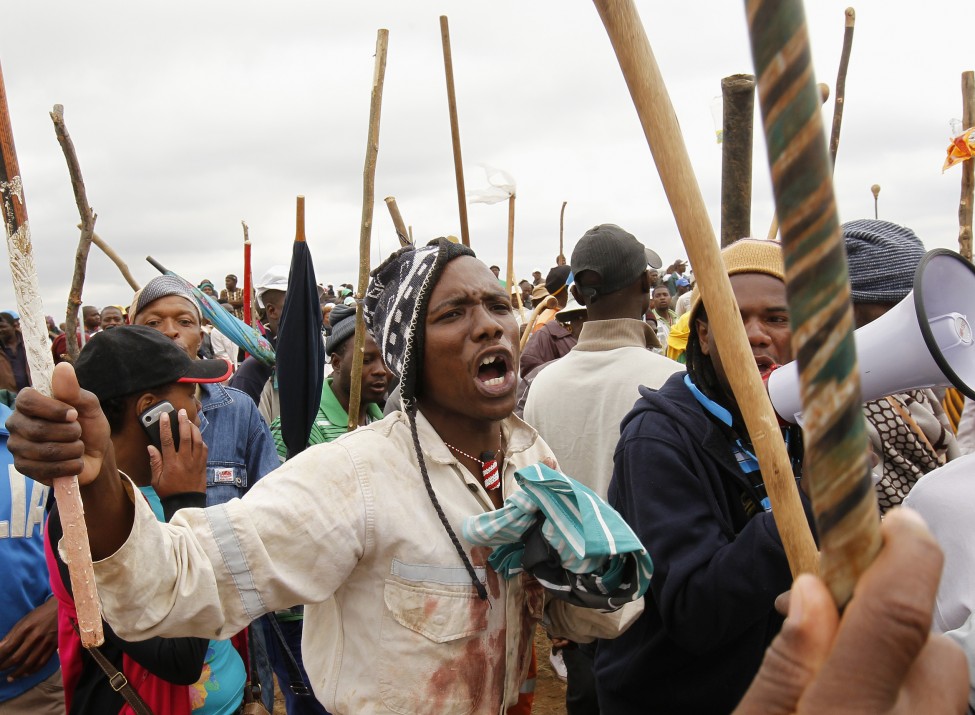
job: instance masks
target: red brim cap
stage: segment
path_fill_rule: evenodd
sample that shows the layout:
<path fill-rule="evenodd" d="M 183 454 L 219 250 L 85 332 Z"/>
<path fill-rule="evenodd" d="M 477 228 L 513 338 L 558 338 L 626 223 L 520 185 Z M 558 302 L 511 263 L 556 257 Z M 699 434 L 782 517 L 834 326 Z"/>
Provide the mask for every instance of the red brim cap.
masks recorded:
<path fill-rule="evenodd" d="M 177 381 L 181 383 L 212 383 L 223 382 L 233 374 L 233 366 L 231 362 L 223 358 L 212 359 L 194 360 L 186 374 Z"/>

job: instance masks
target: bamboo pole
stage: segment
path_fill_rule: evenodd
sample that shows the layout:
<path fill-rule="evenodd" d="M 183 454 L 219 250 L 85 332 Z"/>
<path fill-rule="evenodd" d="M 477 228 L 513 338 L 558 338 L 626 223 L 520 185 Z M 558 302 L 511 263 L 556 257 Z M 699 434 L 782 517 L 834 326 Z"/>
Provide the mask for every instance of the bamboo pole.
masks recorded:
<path fill-rule="evenodd" d="M 440 20 L 441 36 L 444 60 L 454 164 L 459 214 L 462 245 L 470 246 L 465 185 L 464 179 L 456 101 L 452 60 L 448 22 L 447 16 L 441 15 Z"/>
<path fill-rule="evenodd" d="M 560 213 L 560 227 L 559 250 L 559 257 L 564 258 L 564 217 L 567 201 L 563 201 Z M 558 257 L 557 262 L 558 264 Z"/>
<path fill-rule="evenodd" d="M 723 114 L 722 164 L 721 187 L 721 246 L 727 246 L 741 238 L 751 236 L 750 218 L 751 214 L 754 101 L 755 77 L 749 74 L 738 74 L 723 78 L 721 82 Z"/>
<path fill-rule="evenodd" d="M 852 45 L 855 22 L 855 9 L 849 6 L 845 11 L 845 28 L 840 60 L 835 88 L 834 108 L 829 146 L 829 150 L 831 171 L 835 171 L 835 165 L 839 142 L 843 111 L 845 104 L 845 85 Z"/>
<path fill-rule="evenodd" d="M 22 181 L 14 143 L 4 82 L 0 71 L 0 182 L 0 194 L 14 291 L 21 320 L 21 327 L 34 389 L 46 396 L 51 396 L 51 382 L 54 365 L 49 346 L 47 325 L 41 299 Z M 82 645 L 87 648 L 99 646 L 104 642 L 102 622 L 80 492 L 76 475 L 54 479 L 54 493 L 58 503 L 64 534 L 63 546 L 68 556 L 69 575 L 78 618 L 78 625 Z"/>
<path fill-rule="evenodd" d="M 847 604 L 857 580 L 880 549 L 879 512 L 871 476 L 854 337 L 854 325 L 844 245 L 838 219 L 832 183 L 832 164 L 827 150 L 803 9 L 801 0 L 745 0 L 777 213 L 781 219 L 787 295 L 803 403 L 805 458 L 803 477 L 812 500 L 821 550 L 822 575 L 839 606 Z"/>
<path fill-rule="evenodd" d="M 371 94 L 368 136 L 365 163 L 363 174 L 363 200 L 360 237 L 360 258 L 356 301 L 355 332 L 348 418 L 349 432 L 357 428 L 361 401 L 361 381 L 366 331 L 363 312 L 363 299 L 368 288 L 371 229 L 373 220 L 375 175 L 378 152 L 381 109 L 388 43 L 388 30 L 380 29 L 377 34 L 375 67 Z"/>
<path fill-rule="evenodd" d="M 399 209 L 395 197 L 389 196 L 384 199 L 388 209 L 401 247 L 404 247 L 413 244 L 407 230 L 406 226 Z"/>
<path fill-rule="evenodd" d="M 72 338 L 78 331 L 78 312 L 82 302 L 82 295 L 86 271 L 87 258 L 90 250 L 96 217 L 88 203 L 86 190 L 75 148 L 64 122 L 62 105 L 56 104 L 50 114 L 58 140 L 63 152 L 67 163 L 73 191 L 81 220 L 81 233 L 76 251 L 73 275 L 66 306 L 66 348 L 70 361 L 76 360 L 80 350 L 78 341 Z M 85 325 L 81 327 L 81 341 L 83 345 L 85 338 Z"/>
<path fill-rule="evenodd" d="M 972 261 L 973 223 L 973 207 L 975 207 L 975 159 L 968 159 L 962 163 L 961 194 L 959 208 L 959 253 L 968 260 Z M 962 74 L 963 120 L 963 130 L 975 126 L 975 72 L 967 71 Z"/>
<path fill-rule="evenodd" d="M 612 43 L 636 108 L 689 258 L 693 267 L 724 364 L 754 365 L 754 360 L 699 186 L 695 177 L 672 105 L 644 29 L 632 0 L 594 0 Z M 773 509 L 776 523 L 793 574 L 818 571 L 816 547 L 805 518 L 788 455 L 767 392 L 757 369 L 729 370 L 729 381 L 753 442 Z"/>

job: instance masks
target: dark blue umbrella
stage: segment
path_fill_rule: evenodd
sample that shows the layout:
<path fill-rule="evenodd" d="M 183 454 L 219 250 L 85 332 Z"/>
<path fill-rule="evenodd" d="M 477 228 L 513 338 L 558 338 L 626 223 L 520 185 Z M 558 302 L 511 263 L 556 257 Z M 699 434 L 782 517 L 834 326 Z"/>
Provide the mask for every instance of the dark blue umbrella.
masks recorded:
<path fill-rule="evenodd" d="M 286 296 L 278 331 L 277 344 L 276 376 L 279 393 L 281 434 L 289 459 L 305 449 L 313 422 L 319 407 L 324 378 L 325 350 L 322 335 L 323 320 L 312 259 L 304 237 L 304 214 L 303 197 L 298 198 L 298 228 L 293 250 Z"/>

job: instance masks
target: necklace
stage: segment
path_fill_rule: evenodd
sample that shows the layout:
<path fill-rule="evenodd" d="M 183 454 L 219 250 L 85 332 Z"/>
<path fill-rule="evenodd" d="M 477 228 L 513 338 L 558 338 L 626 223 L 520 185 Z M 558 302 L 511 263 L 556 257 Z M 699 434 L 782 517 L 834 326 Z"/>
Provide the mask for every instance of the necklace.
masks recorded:
<path fill-rule="evenodd" d="M 485 489 L 490 490 L 497 490 L 500 486 L 500 475 L 499 466 L 497 458 L 498 452 L 490 451 L 482 452 L 479 458 L 469 454 L 445 442 L 443 443 L 453 452 L 476 462 L 481 468 L 483 481 Z"/>

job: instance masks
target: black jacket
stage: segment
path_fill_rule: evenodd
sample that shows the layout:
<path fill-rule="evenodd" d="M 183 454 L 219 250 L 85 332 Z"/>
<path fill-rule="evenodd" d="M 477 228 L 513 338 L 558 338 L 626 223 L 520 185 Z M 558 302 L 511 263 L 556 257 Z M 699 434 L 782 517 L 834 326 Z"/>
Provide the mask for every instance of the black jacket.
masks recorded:
<path fill-rule="evenodd" d="M 641 398 L 621 424 L 622 436 L 614 457 L 614 472 L 607 499 L 624 517 L 649 551 L 655 570 L 642 617 L 618 639 L 600 642 L 595 663 L 601 711 L 620 715 L 631 713 L 727 713 L 734 709 L 759 668 L 765 650 L 783 622 L 772 606 L 777 596 L 791 587 L 790 571 L 772 514 L 746 507 L 762 500 L 755 491 L 756 473 L 744 476 L 733 453 L 734 434 L 706 412 L 683 382 L 684 372 L 672 376 L 658 392 L 640 387 Z M 807 518 L 811 520 L 810 505 L 803 495 Z"/>

